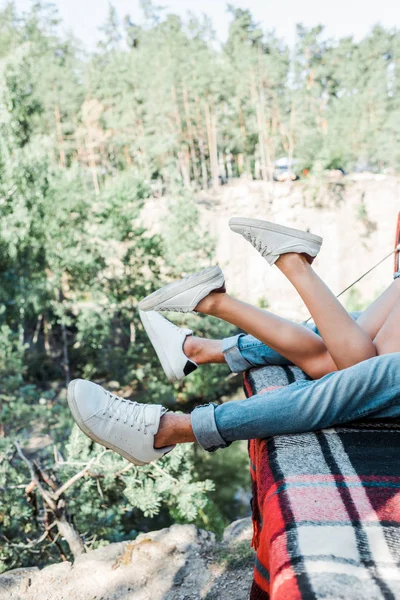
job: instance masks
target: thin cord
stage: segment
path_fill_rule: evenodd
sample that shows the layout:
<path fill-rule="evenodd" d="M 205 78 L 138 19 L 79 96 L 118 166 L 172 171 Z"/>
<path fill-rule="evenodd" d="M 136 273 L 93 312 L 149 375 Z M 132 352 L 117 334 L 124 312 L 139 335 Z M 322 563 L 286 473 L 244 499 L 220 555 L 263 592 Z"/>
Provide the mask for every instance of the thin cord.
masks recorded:
<path fill-rule="evenodd" d="M 387 259 L 395 253 L 400 251 L 400 245 L 399 245 L 392 251 L 366 272 L 357 279 L 343 290 L 337 295 L 336 294 L 336 298 L 338 298 L 360 281 L 366 276 L 370 273 Z M 304 320 L 304 324 L 306 324 L 312 319 L 311 315 L 305 322 Z"/>

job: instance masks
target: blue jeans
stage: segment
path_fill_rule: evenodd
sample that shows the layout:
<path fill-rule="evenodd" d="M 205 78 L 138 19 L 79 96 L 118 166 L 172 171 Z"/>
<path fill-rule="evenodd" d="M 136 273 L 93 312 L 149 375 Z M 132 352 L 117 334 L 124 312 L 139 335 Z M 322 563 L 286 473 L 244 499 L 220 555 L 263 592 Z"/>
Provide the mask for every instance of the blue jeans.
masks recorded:
<path fill-rule="evenodd" d="M 400 417 L 400 352 L 373 358 L 341 371 L 328 374 L 317 381 L 298 381 L 286 387 L 254 396 L 245 400 L 229 402 L 221 405 L 212 403 L 198 407 L 191 413 L 191 420 L 194 433 L 198 442 L 203 449 L 211 451 L 228 446 L 232 441 L 266 437 L 280 434 L 297 433 L 316 430 L 351 421 L 362 417 L 377 418 Z M 233 371 L 238 372 L 253 366 L 263 366 L 271 364 L 291 364 L 287 360 L 251 336 L 242 335 L 224 340 L 223 345 L 225 356 L 228 364 Z"/>

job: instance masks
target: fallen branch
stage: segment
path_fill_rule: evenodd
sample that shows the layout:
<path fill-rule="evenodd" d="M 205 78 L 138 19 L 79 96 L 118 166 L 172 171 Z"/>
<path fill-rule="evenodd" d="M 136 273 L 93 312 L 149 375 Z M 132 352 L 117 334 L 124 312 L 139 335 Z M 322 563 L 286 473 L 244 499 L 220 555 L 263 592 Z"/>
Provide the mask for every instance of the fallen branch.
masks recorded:
<path fill-rule="evenodd" d="M 26 464 L 29 470 L 31 475 L 32 481 L 34 481 L 37 487 L 43 498 L 51 509 L 55 512 L 57 508 L 56 504 L 54 500 L 48 492 L 44 489 L 36 475 L 32 464 L 27 458 L 22 451 L 21 447 L 19 443 L 15 441 L 14 444 L 16 448 L 17 452 L 20 457 Z"/>

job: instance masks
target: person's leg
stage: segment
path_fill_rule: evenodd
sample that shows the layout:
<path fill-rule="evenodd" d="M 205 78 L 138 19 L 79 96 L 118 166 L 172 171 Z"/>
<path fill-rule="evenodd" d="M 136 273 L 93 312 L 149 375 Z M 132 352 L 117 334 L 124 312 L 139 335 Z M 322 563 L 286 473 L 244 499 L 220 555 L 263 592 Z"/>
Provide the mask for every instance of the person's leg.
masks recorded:
<path fill-rule="evenodd" d="M 342 369 L 352 366 L 357 363 L 377 355 L 373 342 L 369 336 L 351 317 L 332 292 L 314 271 L 304 255 L 293 253 L 281 254 L 275 264 L 293 285 L 303 300 L 318 328 L 325 345 L 338 369 Z"/>
<path fill-rule="evenodd" d="M 339 372 L 329 374 L 317 381 L 300 381 L 283 388 L 240 401 L 234 401 L 218 405 L 210 404 L 198 407 L 189 415 L 166 414 L 161 418 L 159 430 L 155 437 L 154 446 L 158 448 L 178 443 L 198 441 L 203 448 L 210 451 L 229 445 L 232 441 L 259 438 L 282 434 L 306 432 L 328 427 L 363 417 L 375 418 L 400 417 L 400 353 L 376 357 Z"/>
<path fill-rule="evenodd" d="M 370 336 L 374 335 L 377 328 L 384 321 L 400 294 L 400 283 L 395 281 L 356 322 L 348 313 L 301 255 L 293 254 L 281 255 L 276 264 L 285 273 L 302 296 L 313 317 L 322 339 L 309 329 L 232 298 L 227 294 L 209 294 L 196 307 L 196 311 L 215 316 L 239 327 L 262 342 L 275 353 L 274 358 L 285 357 L 288 364 L 296 364 L 315 380 L 330 372 L 347 367 L 378 354 Z M 249 360 L 249 366 L 243 363 L 243 367 L 262 366 Z M 331 353 L 332 348 L 336 353 L 336 362 Z M 327 351 L 326 339 L 330 345 Z M 260 347 L 256 344 L 258 353 Z"/>
<path fill-rule="evenodd" d="M 260 367 L 274 365 L 284 366 L 293 364 L 291 361 L 252 335 L 242 333 L 220 340 L 216 340 L 192 336 L 188 336 L 184 345 L 184 350 L 187 356 L 199 365 L 203 364 L 222 363 L 226 362 L 232 372 L 237 373 L 243 372 L 252 367 Z M 302 323 L 301 325 L 318 334 L 318 330 L 314 323 Z M 357 320 L 360 316 L 361 312 L 351 312 L 352 318 Z"/>
<path fill-rule="evenodd" d="M 294 364 L 290 360 L 257 338 L 252 335 L 242 333 L 220 340 L 198 337 L 193 335 L 187 336 L 183 347 L 185 354 L 199 365 L 206 364 L 227 363 L 232 372 L 237 373 L 243 372 L 252 367 L 259 367 L 273 365 L 280 365 L 282 366 Z M 313 322 L 299 324 L 314 333 L 318 333 L 317 327 Z M 357 319 L 360 315 L 360 313 L 352 313 L 352 318 Z"/>
<path fill-rule="evenodd" d="M 214 363 L 227 363 L 232 372 L 242 372 L 252 367 L 259 367 L 269 365 L 289 365 L 295 363 L 259 339 L 258 332 L 257 336 L 241 334 L 220 340 L 213 340 L 191 336 L 186 339 L 184 349 L 188 357 L 195 361 L 198 365 Z M 395 305 L 400 299 L 400 279 L 396 279 L 363 313 L 349 313 L 351 317 L 369 336 L 373 341 Z M 320 334 L 314 322 L 307 324 L 300 324 L 311 331 Z M 269 323 L 269 313 L 263 312 L 267 319 L 268 332 L 270 332 Z M 324 361 L 320 360 L 322 370 L 318 369 L 323 375 Z M 207 302 L 197 308 L 204 306 L 205 311 Z M 380 350 L 377 354 L 383 354 Z M 327 360 L 327 368 L 330 366 Z"/>
<path fill-rule="evenodd" d="M 357 323 L 369 336 L 373 340 L 374 340 L 390 314 L 400 300 L 400 278 L 396 278 L 390 286 L 357 318 Z"/>
<path fill-rule="evenodd" d="M 329 354 L 321 337 L 316 334 L 308 328 L 277 316 L 267 311 L 258 308 L 233 298 L 226 293 L 211 293 L 202 300 L 196 307 L 196 311 L 217 317 L 234 325 L 260 340 L 270 348 L 279 354 L 284 356 L 289 362 L 297 365 L 312 378 L 316 379 L 338 369 Z"/>
<path fill-rule="evenodd" d="M 293 364 L 292 362 L 253 336 L 241 333 L 240 334 L 219 340 L 197 337 L 192 335 L 187 337 L 184 343 L 183 349 L 187 357 L 194 361 L 198 365 L 226 363 L 233 373 L 241 373 L 252 367 L 260 367 L 270 365 L 289 365 Z"/>
<path fill-rule="evenodd" d="M 271 365 L 290 365 L 294 363 L 251 334 L 239 334 L 221 340 L 217 340 L 192 336 L 188 336 L 185 342 L 184 350 L 188 357 L 195 361 L 198 365 L 205 364 L 222 363 L 226 362 L 230 368 L 232 372 L 238 373 L 253 367 L 259 367 Z M 349 313 L 353 320 L 374 340 L 395 305 L 400 299 L 400 278 L 397 278 L 364 312 L 355 312 Z M 318 329 L 313 322 L 299 324 L 319 335 Z"/>
<path fill-rule="evenodd" d="M 382 355 L 400 352 L 400 302 L 397 302 L 387 318 L 385 322 L 375 337 L 374 341 L 378 354 Z M 395 280 L 400 282 L 400 279 Z"/>

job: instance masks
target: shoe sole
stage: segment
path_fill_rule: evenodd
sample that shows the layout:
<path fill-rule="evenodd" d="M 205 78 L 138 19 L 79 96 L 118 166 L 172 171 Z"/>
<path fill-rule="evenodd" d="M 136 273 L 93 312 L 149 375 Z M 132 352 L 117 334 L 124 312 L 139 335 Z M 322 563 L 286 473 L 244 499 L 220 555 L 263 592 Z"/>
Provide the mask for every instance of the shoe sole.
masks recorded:
<path fill-rule="evenodd" d="M 223 276 L 222 272 L 219 266 L 212 266 L 198 273 L 190 282 L 190 284 L 184 279 L 170 283 L 151 294 L 139 302 L 139 309 L 145 311 L 156 310 L 157 306 L 173 298 L 180 293 L 191 289 L 200 284 L 204 284 L 209 282 L 221 275 Z"/>
<path fill-rule="evenodd" d="M 294 237 L 304 241 L 311 242 L 321 246 L 323 241 L 321 237 L 311 233 L 305 232 L 292 228 L 276 224 L 271 222 L 248 218 L 230 218 L 229 225 L 232 229 L 232 226 L 255 227 L 265 230 Z"/>
<path fill-rule="evenodd" d="M 168 380 L 172 383 L 180 380 L 175 374 L 166 354 L 161 344 L 155 331 L 150 322 L 150 320 L 145 311 L 140 310 L 139 315 L 145 330 L 160 361 L 161 365 Z"/>
<path fill-rule="evenodd" d="M 143 466 L 149 464 L 137 460 L 133 460 L 131 456 L 111 444 L 106 444 L 91 431 L 85 424 L 80 415 L 74 396 L 74 389 L 76 384 L 78 380 L 74 380 L 69 383 L 67 394 L 68 404 L 71 412 L 73 416 L 74 420 L 83 433 L 95 442 L 106 448 L 111 450 L 123 456 L 127 460 L 135 465 L 139 466 Z"/>

